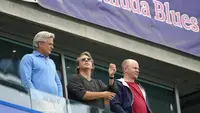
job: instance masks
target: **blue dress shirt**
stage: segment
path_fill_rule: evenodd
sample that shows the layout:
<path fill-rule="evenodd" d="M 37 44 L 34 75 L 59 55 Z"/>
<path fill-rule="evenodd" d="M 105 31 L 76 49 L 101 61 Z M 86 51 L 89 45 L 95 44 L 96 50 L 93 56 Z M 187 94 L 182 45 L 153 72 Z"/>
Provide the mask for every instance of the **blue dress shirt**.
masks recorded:
<path fill-rule="evenodd" d="M 50 58 L 45 56 L 41 54 L 37 51 L 33 51 L 33 53 L 31 54 L 26 54 L 22 59 L 20 63 L 20 74 L 22 85 L 27 88 L 33 88 L 42 91 L 59 96 L 63 97 L 62 89 L 62 85 L 58 76 L 54 62 Z"/>

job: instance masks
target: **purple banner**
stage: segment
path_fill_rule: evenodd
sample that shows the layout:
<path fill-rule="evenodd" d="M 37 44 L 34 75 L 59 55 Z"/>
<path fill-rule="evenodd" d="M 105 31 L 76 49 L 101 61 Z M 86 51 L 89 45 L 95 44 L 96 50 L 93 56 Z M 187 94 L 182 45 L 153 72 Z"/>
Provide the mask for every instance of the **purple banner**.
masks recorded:
<path fill-rule="evenodd" d="M 200 57 L 200 33 L 199 29 L 200 17 L 200 0 L 38 0 L 39 4 L 43 7 L 54 11 L 80 19 L 86 21 L 109 28 L 128 34 L 153 42 L 185 52 L 196 56 Z"/>

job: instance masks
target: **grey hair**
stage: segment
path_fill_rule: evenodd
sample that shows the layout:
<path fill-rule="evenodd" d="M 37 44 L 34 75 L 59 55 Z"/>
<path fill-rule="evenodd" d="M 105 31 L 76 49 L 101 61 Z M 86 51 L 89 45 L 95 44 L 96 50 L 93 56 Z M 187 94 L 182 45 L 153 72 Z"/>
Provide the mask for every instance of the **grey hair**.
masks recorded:
<path fill-rule="evenodd" d="M 53 33 L 52 33 L 45 31 L 42 31 L 38 32 L 35 36 L 33 40 L 33 47 L 34 49 L 39 47 L 39 43 L 38 42 L 42 41 L 46 41 L 48 39 L 53 38 L 54 40 L 55 36 Z"/>

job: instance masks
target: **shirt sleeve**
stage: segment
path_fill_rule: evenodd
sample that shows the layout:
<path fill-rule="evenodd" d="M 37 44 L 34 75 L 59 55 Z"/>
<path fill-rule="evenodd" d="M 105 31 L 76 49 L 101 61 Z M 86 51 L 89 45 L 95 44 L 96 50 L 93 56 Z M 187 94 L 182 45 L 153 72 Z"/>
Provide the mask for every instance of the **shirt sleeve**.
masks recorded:
<path fill-rule="evenodd" d="M 32 56 L 26 55 L 22 58 L 22 59 L 20 63 L 20 77 L 22 85 L 26 88 L 34 88 L 34 86 L 31 80 L 32 76 L 31 78 L 32 74 L 33 59 L 30 57 Z"/>
<path fill-rule="evenodd" d="M 76 99 L 83 100 L 83 96 L 84 96 L 86 92 L 85 88 L 84 88 L 82 83 L 79 77 L 77 76 L 79 75 L 74 75 L 69 79 L 68 83 L 67 88 L 70 93 L 71 91 L 71 95 L 72 94 L 76 97 L 78 98 Z"/>
<path fill-rule="evenodd" d="M 56 74 L 55 80 L 57 85 L 58 91 L 58 96 L 63 97 L 63 91 L 61 82 L 59 77 L 57 73 Z"/>

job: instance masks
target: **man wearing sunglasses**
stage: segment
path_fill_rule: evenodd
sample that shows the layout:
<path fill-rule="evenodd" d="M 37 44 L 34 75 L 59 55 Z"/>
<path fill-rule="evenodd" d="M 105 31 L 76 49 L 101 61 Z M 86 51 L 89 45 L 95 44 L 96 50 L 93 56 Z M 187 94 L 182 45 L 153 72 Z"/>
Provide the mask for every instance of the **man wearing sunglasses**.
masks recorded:
<path fill-rule="evenodd" d="M 91 78 L 92 72 L 94 69 L 94 62 L 89 52 L 84 52 L 77 58 L 76 65 L 76 75 L 71 76 L 71 77 L 68 82 L 67 89 L 68 87 L 68 94 L 69 98 L 83 103 L 88 105 L 97 107 L 102 108 L 104 108 L 105 107 L 104 102 L 104 100 L 111 100 L 115 95 L 113 87 L 114 79 L 114 75 L 116 71 L 116 67 L 115 64 L 110 64 L 109 67 L 108 71 L 109 75 L 108 77 L 109 79 L 109 85 L 107 86 L 100 80 L 93 79 Z"/>

